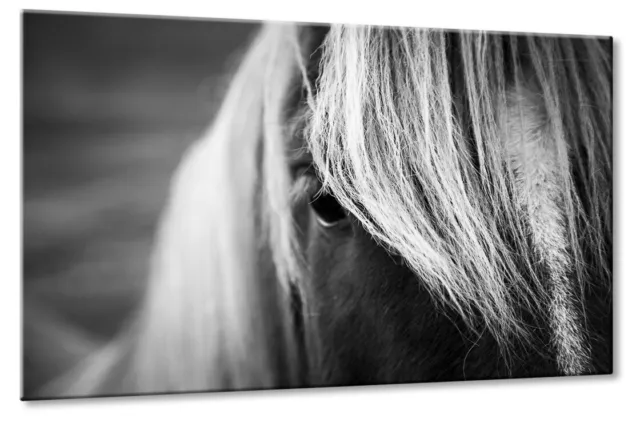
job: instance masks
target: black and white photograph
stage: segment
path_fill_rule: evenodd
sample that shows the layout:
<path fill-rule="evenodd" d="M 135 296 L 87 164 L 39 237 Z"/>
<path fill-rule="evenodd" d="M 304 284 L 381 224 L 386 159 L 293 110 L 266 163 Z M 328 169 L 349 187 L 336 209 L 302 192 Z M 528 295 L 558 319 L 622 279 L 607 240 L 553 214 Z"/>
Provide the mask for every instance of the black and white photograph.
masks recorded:
<path fill-rule="evenodd" d="M 39 417 L 66 409 L 94 414 L 93 406 L 175 403 L 171 418 L 193 419 L 188 400 L 280 400 L 280 408 L 317 394 L 314 403 L 331 408 L 332 398 L 372 394 L 381 402 L 394 394 L 418 396 L 427 417 L 443 395 L 450 396 L 454 413 L 474 410 L 468 396 L 483 392 L 509 407 L 515 394 L 528 404 L 510 419 L 526 418 L 554 401 L 573 407 L 602 416 L 617 407 L 598 393 L 629 377 L 629 328 L 634 322 L 619 312 L 634 296 L 618 267 L 633 265 L 634 250 L 620 247 L 637 223 L 622 223 L 620 202 L 628 204 L 634 192 L 622 193 L 621 163 L 638 155 L 622 153 L 619 96 L 632 96 L 619 76 L 621 61 L 634 50 L 604 25 L 588 30 L 529 30 L 535 26 L 431 25 L 362 23 L 318 13 L 318 20 L 233 18 L 214 9 L 209 14 L 174 15 L 22 9 L 15 12 L 20 32 L 19 139 L 20 199 L 20 278 L 6 277 L 7 284 L 18 284 L 19 330 L 19 361 L 20 385 L 13 398 Z M 408 419 L 401 406 L 378 417 Z M 235 416 L 213 410 L 204 417 L 234 420 Z M 129 419 L 146 418 L 147 412 L 125 413 Z"/>
<path fill-rule="evenodd" d="M 138 394 L 266 389 L 605 374 L 612 373 L 612 38 L 363 26 L 164 19 L 27 12 L 24 16 L 24 399 Z"/>
<path fill-rule="evenodd" d="M 23 163 L 24 167 L 23 398 L 28 400 L 169 393 L 236 391 L 612 374 L 612 288 L 612 37 L 327 24 L 313 24 L 27 12 L 23 13 Z"/>

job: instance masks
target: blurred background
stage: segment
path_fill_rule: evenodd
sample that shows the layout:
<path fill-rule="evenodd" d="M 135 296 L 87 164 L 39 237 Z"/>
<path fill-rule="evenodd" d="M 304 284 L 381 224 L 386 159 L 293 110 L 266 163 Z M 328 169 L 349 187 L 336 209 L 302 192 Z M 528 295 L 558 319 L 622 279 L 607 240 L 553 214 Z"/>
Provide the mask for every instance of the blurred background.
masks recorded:
<path fill-rule="evenodd" d="M 89 15 L 27 13 L 23 14 L 23 322 L 23 389 L 26 396 L 72 363 L 87 350 L 114 335 L 130 315 L 141 296 L 156 225 L 167 194 L 170 179 L 186 147 L 198 138 L 212 118 L 245 46 L 257 28 L 255 23 Z"/>

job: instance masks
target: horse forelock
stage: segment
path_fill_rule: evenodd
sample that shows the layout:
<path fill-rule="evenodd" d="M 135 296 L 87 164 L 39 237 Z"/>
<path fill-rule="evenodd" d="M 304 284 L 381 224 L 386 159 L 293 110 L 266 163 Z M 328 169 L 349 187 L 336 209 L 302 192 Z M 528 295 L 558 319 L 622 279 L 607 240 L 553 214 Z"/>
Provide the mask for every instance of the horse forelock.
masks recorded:
<path fill-rule="evenodd" d="M 441 31 L 334 27 L 325 39 L 316 94 L 311 98 L 306 139 L 324 186 L 390 252 L 401 255 L 443 308 L 456 310 L 472 328 L 486 325 L 506 351 L 513 340 L 528 342 L 530 331 L 522 319 L 522 311 L 538 316 L 551 326 L 560 369 L 567 374 L 587 371 L 588 359 L 582 303 L 587 267 L 608 268 L 604 251 L 608 205 L 610 123 L 601 117 L 610 115 L 609 81 L 595 75 L 608 65 L 599 40 L 555 40 L 551 38 L 468 34 L 451 37 Z M 580 195 L 573 176 L 576 166 L 587 193 Z M 582 66 L 587 55 L 593 68 Z M 579 46 L 583 55 L 577 58 L 574 45 Z M 584 263 L 586 249 L 593 262 Z M 578 236 L 579 227 L 588 233 Z"/>

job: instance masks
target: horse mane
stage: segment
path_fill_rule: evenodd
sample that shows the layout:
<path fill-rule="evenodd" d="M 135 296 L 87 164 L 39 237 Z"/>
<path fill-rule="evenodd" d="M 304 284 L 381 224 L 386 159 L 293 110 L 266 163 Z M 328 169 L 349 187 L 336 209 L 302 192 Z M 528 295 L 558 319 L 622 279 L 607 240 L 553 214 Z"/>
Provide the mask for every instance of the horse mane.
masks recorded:
<path fill-rule="evenodd" d="M 187 152 L 172 182 L 168 205 L 163 214 L 155 243 L 146 295 L 133 323 L 118 337 L 67 374 L 44 388 L 43 395 L 67 396 L 267 388 L 297 385 L 299 377 L 290 302 L 289 281 L 296 276 L 298 262 L 288 241 L 293 238 L 288 205 L 288 172 L 285 161 L 286 131 L 283 112 L 296 65 L 296 27 L 287 24 L 265 25 L 257 35 L 234 78 L 214 123 L 207 134 Z M 257 269 L 266 249 L 278 264 L 271 279 Z M 121 380 L 111 379 L 118 370 Z M 274 303 L 265 304 L 265 297 Z"/>
<path fill-rule="evenodd" d="M 514 341 L 527 343 L 531 331 L 523 314 L 538 316 L 551 313 L 550 321 L 558 348 L 577 349 L 566 353 L 584 354 L 582 314 L 580 307 L 586 282 L 608 283 L 611 207 L 611 107 L 610 62 L 601 40 L 474 33 L 448 34 L 440 30 L 333 27 L 325 41 L 316 98 L 309 98 L 311 108 L 306 137 L 324 187 L 391 253 L 401 256 L 445 310 L 452 309 L 478 334 L 485 326 L 507 352 Z M 546 169 L 536 162 L 529 136 L 547 144 L 554 153 Z M 559 364 L 566 373 L 583 372 L 586 356 L 580 363 Z M 520 124 L 505 124 L 514 109 Z M 532 186 L 527 175 L 539 178 Z M 513 137 L 523 138 L 523 142 L 509 142 Z M 564 335 L 576 344 L 567 346 Z M 532 113 L 538 121 L 526 122 Z"/>
<path fill-rule="evenodd" d="M 518 79 L 539 88 L 533 102 L 545 110 L 544 122 L 560 158 L 554 174 L 560 182 L 559 199 L 563 207 L 568 244 L 558 246 L 571 252 L 576 276 L 569 278 L 581 292 L 588 275 L 601 268 L 600 278 L 608 277 L 607 245 L 610 241 L 611 101 L 606 52 L 598 41 L 461 33 L 456 49 L 461 67 L 448 69 L 447 37 L 443 31 L 332 27 L 324 43 L 319 81 L 315 87 L 305 77 L 305 46 L 296 27 L 283 24 L 268 24 L 260 31 L 235 76 L 217 118 L 207 135 L 189 151 L 172 183 L 169 206 L 164 211 L 151 264 L 148 291 L 135 321 L 116 339 L 45 390 L 52 395 L 63 396 L 267 388 L 304 383 L 304 360 L 297 343 L 291 299 L 294 286 L 304 293 L 303 268 L 295 238 L 290 206 L 290 179 L 286 158 L 289 126 L 284 112 L 295 78 L 303 79 L 308 96 L 307 142 L 324 185 L 382 246 L 402 257 L 442 306 L 454 309 L 474 329 L 484 325 L 504 344 L 528 335 L 518 308 L 541 313 L 554 296 L 536 270 L 553 260 L 529 242 L 532 217 L 513 196 L 522 189 L 507 159 L 509 152 L 499 139 L 504 109 L 512 95 L 506 87 Z M 521 47 L 528 52 L 530 73 L 519 61 Z M 257 264 L 267 260 L 267 274 Z M 572 166 L 568 157 L 576 157 L 577 167 Z"/>

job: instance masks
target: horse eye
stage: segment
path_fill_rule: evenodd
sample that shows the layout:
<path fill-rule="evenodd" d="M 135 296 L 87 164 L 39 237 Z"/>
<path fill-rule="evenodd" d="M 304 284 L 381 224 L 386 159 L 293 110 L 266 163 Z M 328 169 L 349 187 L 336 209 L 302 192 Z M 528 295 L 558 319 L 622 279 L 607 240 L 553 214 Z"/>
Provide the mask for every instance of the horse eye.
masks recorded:
<path fill-rule="evenodd" d="M 320 225 L 326 228 L 334 227 L 347 217 L 346 211 L 344 209 L 332 195 L 325 193 L 319 193 L 311 200 L 310 204 L 316 215 L 317 220 Z"/>

